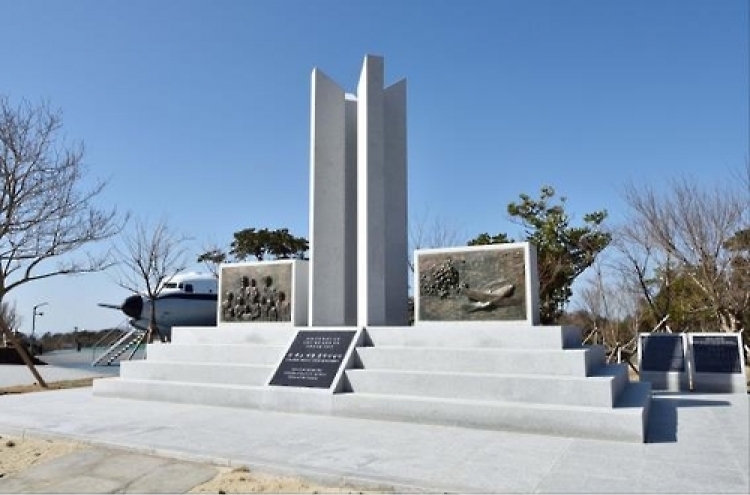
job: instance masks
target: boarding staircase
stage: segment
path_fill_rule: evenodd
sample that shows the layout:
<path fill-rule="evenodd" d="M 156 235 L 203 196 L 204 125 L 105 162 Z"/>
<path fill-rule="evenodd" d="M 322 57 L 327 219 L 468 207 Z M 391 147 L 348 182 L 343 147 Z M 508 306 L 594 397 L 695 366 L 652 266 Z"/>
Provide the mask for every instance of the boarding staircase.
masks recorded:
<path fill-rule="evenodd" d="M 143 342 L 146 336 L 146 331 L 136 328 L 132 328 L 105 350 L 103 354 L 97 358 L 92 362 L 92 366 L 109 366 L 123 360 L 128 360 L 132 359 L 139 347 Z"/>

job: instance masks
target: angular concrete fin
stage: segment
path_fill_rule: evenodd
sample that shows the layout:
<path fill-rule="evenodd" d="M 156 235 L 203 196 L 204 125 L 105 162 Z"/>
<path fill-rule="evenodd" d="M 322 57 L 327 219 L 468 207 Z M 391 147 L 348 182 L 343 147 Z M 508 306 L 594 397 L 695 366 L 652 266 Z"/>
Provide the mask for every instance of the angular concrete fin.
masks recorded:
<path fill-rule="evenodd" d="M 384 86 L 384 59 L 382 56 L 366 55 L 363 62 L 362 68 L 360 73 L 360 77 L 357 89 L 358 96 L 362 94 L 362 89 L 366 82 L 368 86 L 382 90 Z"/>
<path fill-rule="evenodd" d="M 406 80 L 402 79 L 384 90 L 384 169 L 387 185 L 385 208 L 386 231 L 385 235 L 388 241 L 385 245 L 386 295 L 386 320 L 389 325 L 406 325 L 408 321 L 408 270 L 403 268 L 408 265 L 408 217 L 407 148 L 406 94 L 407 87 Z"/>
<path fill-rule="evenodd" d="M 311 325 L 340 325 L 351 324 L 355 321 L 356 291 L 352 290 L 356 285 L 356 242 L 352 227 L 356 219 L 356 168 L 347 164 L 347 155 L 352 155 L 346 134 L 351 135 L 352 117 L 347 118 L 347 106 L 344 90 L 321 71 L 315 68 L 312 73 L 310 179 L 310 245 L 311 249 L 309 321 Z"/>
<path fill-rule="evenodd" d="M 383 57 L 365 56 L 357 89 L 357 110 L 358 114 L 357 127 L 358 138 L 357 145 L 358 257 L 358 295 L 357 326 L 381 324 L 385 321 L 385 289 L 386 282 L 385 253 L 385 202 L 386 178 L 384 172 L 384 154 Z"/>

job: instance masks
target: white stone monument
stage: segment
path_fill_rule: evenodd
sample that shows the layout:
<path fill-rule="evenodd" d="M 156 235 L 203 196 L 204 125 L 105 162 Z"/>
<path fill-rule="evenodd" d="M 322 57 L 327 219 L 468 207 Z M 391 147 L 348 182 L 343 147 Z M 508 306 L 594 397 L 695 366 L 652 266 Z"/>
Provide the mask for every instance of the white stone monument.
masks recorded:
<path fill-rule="evenodd" d="M 300 323 L 293 308 L 303 300 L 304 264 L 295 262 L 298 272 L 290 272 L 287 265 L 260 263 L 223 272 L 222 291 L 247 298 L 263 280 L 270 294 L 292 293 L 292 313 L 288 315 L 285 296 L 260 311 L 267 321 L 254 320 L 257 310 L 227 306 L 216 328 L 193 327 L 174 328 L 171 346 L 149 345 L 147 361 L 121 363 L 120 378 L 94 381 L 94 395 L 417 422 L 560 435 L 584 436 L 643 442 L 645 438 L 651 389 L 648 383 L 630 383 L 625 364 L 607 365 L 603 346 L 582 346 L 581 330 L 571 326 L 538 326 L 538 305 L 533 250 L 528 244 L 418 252 L 418 322 L 406 327 L 408 297 L 405 81 L 384 88 L 382 57 L 365 56 L 356 95 L 349 95 L 316 68 L 312 73 L 310 239 L 308 327 Z"/>
<path fill-rule="evenodd" d="M 407 323 L 408 284 L 406 114 L 406 81 L 402 80 L 385 88 L 383 57 L 368 55 L 364 60 L 356 95 L 349 95 L 316 67 L 312 74 L 311 132 L 310 240 L 311 252 L 309 322 L 311 326 L 369 326 L 402 325 Z"/>

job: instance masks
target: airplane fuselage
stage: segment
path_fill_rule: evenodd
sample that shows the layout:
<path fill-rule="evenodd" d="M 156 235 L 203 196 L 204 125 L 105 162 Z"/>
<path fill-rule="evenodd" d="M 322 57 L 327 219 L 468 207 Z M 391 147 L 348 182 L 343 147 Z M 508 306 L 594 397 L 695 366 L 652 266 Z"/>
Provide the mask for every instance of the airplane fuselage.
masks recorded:
<path fill-rule="evenodd" d="M 132 325 L 147 328 L 151 316 L 152 306 L 155 306 L 155 318 L 158 325 L 163 327 L 184 326 L 211 326 L 216 325 L 216 316 L 217 294 L 183 294 L 172 293 L 160 295 L 154 300 L 140 294 L 143 301 L 142 309 L 138 318 L 133 318 Z"/>
<path fill-rule="evenodd" d="M 191 274 L 179 274 L 170 280 L 155 298 L 151 298 L 146 294 L 135 294 L 127 298 L 120 308 L 130 319 L 130 324 L 138 328 L 147 329 L 151 318 L 152 307 L 155 308 L 155 320 L 161 332 L 167 336 L 171 335 L 171 328 L 175 326 L 212 326 L 216 325 L 218 291 L 216 278 L 211 275 Z"/>

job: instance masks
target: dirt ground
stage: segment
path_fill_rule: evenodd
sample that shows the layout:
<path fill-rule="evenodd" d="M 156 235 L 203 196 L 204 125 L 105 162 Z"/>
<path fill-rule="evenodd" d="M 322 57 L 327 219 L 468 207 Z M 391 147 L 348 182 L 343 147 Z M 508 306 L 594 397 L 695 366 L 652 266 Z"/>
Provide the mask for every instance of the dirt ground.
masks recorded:
<path fill-rule="evenodd" d="M 245 468 L 222 468 L 219 474 L 213 479 L 208 482 L 193 488 L 187 493 L 224 493 L 228 494 L 251 493 L 304 493 L 311 494 L 338 493 L 359 494 L 386 493 L 388 492 L 363 490 L 352 487 L 342 486 L 325 486 L 298 478 L 277 476 L 254 472 Z"/>
<path fill-rule="evenodd" d="M 251 493 L 346 493 L 353 494 L 376 493 L 387 493 L 382 491 L 369 491 L 350 486 L 338 486 L 324 485 L 296 477 L 278 476 L 256 472 L 245 468 L 231 468 L 219 467 L 219 473 L 211 480 L 192 489 L 187 493 L 223 493 L 228 494 Z M 0 434 L 0 480 L 10 477 L 31 467 L 80 450 L 92 448 L 88 445 L 71 441 L 38 438 L 27 436 L 22 438 Z"/>
<path fill-rule="evenodd" d="M 43 388 L 37 384 L 29 385 L 24 385 L 5 387 L 0 387 L 0 396 L 8 394 L 16 394 L 34 392 L 41 392 L 51 390 L 57 390 L 81 387 L 88 387 L 92 386 L 94 378 L 83 378 L 85 379 L 70 380 L 48 383 L 48 388 Z"/>
<path fill-rule="evenodd" d="M 0 434 L 0 479 L 13 475 L 40 463 L 45 462 L 87 447 L 79 443 L 63 441 L 29 438 L 30 437 L 21 438 Z"/>
<path fill-rule="evenodd" d="M 188 493 L 216 493 L 220 494 L 259 493 L 346 493 L 353 494 L 376 493 L 388 493 L 383 491 L 369 491 L 350 486 L 342 486 L 324 485 L 297 477 L 279 476 L 252 471 L 246 468 L 231 468 L 219 467 L 219 472 L 215 478 L 194 488 Z M 82 449 L 92 448 L 89 445 L 72 441 L 38 438 L 27 436 L 20 438 L 0 433 L 0 479 L 11 476 L 33 466 Z M 51 390 L 90 386 L 93 379 L 84 379 L 50 383 L 47 390 Z M 36 385 L 0 388 L 0 395 L 9 394 L 42 392 L 46 390 Z"/>

